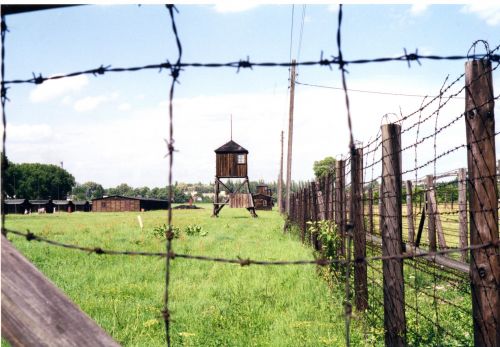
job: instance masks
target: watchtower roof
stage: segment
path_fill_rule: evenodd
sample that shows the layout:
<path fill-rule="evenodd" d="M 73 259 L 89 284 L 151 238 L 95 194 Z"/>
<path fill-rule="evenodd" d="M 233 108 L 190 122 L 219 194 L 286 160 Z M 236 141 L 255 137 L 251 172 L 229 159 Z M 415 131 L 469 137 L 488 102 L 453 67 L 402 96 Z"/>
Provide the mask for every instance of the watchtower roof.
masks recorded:
<path fill-rule="evenodd" d="M 216 152 L 214 153 L 244 153 L 248 154 L 248 150 L 247 150 L 232 140 L 231 140 L 214 151 Z"/>

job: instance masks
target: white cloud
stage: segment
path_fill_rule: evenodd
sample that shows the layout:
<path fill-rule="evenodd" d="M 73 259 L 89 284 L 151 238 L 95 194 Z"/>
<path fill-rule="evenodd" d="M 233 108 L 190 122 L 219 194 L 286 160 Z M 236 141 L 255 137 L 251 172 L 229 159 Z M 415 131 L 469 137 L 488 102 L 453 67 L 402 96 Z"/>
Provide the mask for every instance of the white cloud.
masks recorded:
<path fill-rule="evenodd" d="M 119 93 L 115 91 L 106 95 L 94 96 L 90 96 L 77 100 L 74 104 L 74 109 L 78 112 L 83 112 L 90 111 L 96 109 L 100 105 L 106 102 L 111 101 L 116 101 L 119 97 Z"/>
<path fill-rule="evenodd" d="M 10 123 L 7 128 L 8 132 L 8 137 L 9 141 L 16 142 L 25 142 L 29 143 L 44 142 L 49 140 L 53 137 L 53 133 L 52 129 L 49 125 L 45 124 L 15 124 Z"/>
<path fill-rule="evenodd" d="M 422 15 L 427 9 L 430 5 L 425 3 L 417 3 L 412 5 L 411 4 L 410 13 L 411 15 L 416 16 Z"/>
<path fill-rule="evenodd" d="M 104 102 L 108 100 L 108 98 L 104 96 L 89 96 L 91 97 L 87 97 L 77 100 L 74 105 L 74 109 L 78 112 L 82 112 L 91 111 Z"/>
<path fill-rule="evenodd" d="M 62 99 L 61 103 L 64 105 L 71 105 L 73 102 L 73 98 L 70 96 L 66 96 Z"/>
<path fill-rule="evenodd" d="M 251 3 L 247 1 L 224 1 L 226 2 L 221 2 L 214 5 L 214 8 L 216 12 L 221 13 L 229 13 L 242 12 L 250 10 L 259 6 L 259 4 L 253 3 Z"/>
<path fill-rule="evenodd" d="M 127 111 L 131 110 L 131 105 L 128 103 L 123 103 L 118 106 L 118 110 L 123 111 Z"/>
<path fill-rule="evenodd" d="M 80 90 L 88 84 L 88 79 L 86 75 L 76 76 L 77 77 L 66 78 L 55 80 L 48 80 L 41 84 L 36 86 L 30 94 L 30 101 L 36 103 L 48 101 L 53 100 L 60 97 Z"/>
<path fill-rule="evenodd" d="M 131 111 L 121 114 L 119 119 L 102 117 L 98 126 L 80 117 L 70 125 L 59 124 L 55 119 L 51 125 L 37 124 L 31 126 L 9 125 L 8 142 L 9 158 L 16 162 L 34 161 L 52 163 L 64 161 L 65 167 L 81 182 L 92 180 L 109 187 L 125 182 L 133 186 L 166 186 L 167 169 L 166 148 L 163 138 L 168 138 L 168 103 L 164 101 L 154 106 L 142 108 L 135 104 Z M 279 170 L 280 130 L 287 130 L 288 106 L 286 87 L 275 91 L 176 98 L 174 102 L 174 136 L 176 150 L 174 161 L 174 180 L 189 182 L 213 180 L 215 168 L 215 149 L 230 139 L 230 114 L 233 114 L 233 139 L 249 150 L 249 176 L 251 180 L 275 180 Z M 297 85 L 295 99 L 293 178 L 297 181 L 313 178 L 312 166 L 315 160 L 348 152 L 348 135 L 344 96 L 342 91 L 308 87 Z M 404 115 L 420 108 L 421 98 L 350 92 L 354 139 L 366 142 L 377 135 L 383 114 L 394 111 L 399 117 L 399 104 Z M 440 86 L 421 82 L 412 83 L 385 76 L 370 80 L 349 79 L 349 88 L 425 95 L 438 93 Z M 443 131 L 437 139 L 437 154 L 465 142 L 465 122 L 459 121 Z M 466 165 L 466 154 L 461 150 L 438 160 L 436 171 L 440 172 Z M 454 99 L 439 113 L 438 128 L 463 112 L 463 99 Z M 418 146 L 418 165 L 422 164 L 434 158 L 433 137 Z M 419 139 L 434 133 L 434 117 L 420 126 Z M 414 150 L 410 148 L 403 155 L 403 169 L 413 168 L 415 164 Z M 402 143 L 403 147 L 416 142 L 416 128 L 403 134 Z M 366 180 L 380 175 L 380 166 L 366 172 Z M 417 171 L 419 177 L 432 172 L 433 164 Z M 437 108 L 436 102 L 421 115 L 423 119 Z M 417 121 L 418 114 L 402 124 L 407 127 Z M 368 164 L 381 157 L 378 152 L 368 158 Z M 323 85 L 340 86 L 337 81 L 322 81 Z M 406 179 L 415 178 L 413 171 Z M 112 98 L 112 92 L 104 97 Z"/>
<path fill-rule="evenodd" d="M 500 24 L 500 4 L 491 3 L 477 2 L 476 3 L 465 5 L 461 10 L 461 12 L 466 13 L 470 13 L 475 14 L 483 20 L 485 20 L 488 25 L 492 26 L 496 26 Z"/>
<path fill-rule="evenodd" d="M 337 13 L 339 9 L 339 5 L 337 4 L 330 4 L 330 6 L 329 4 L 327 8 L 328 10 L 328 11 L 332 12 Z"/>

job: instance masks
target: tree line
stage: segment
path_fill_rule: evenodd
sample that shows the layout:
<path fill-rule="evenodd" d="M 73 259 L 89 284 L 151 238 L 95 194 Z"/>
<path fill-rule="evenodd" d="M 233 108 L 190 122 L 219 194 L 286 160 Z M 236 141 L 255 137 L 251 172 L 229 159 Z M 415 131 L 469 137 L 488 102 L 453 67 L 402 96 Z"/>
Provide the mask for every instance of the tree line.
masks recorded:
<path fill-rule="evenodd" d="M 64 200 L 70 198 L 74 200 L 91 200 L 105 196 L 118 195 L 130 197 L 161 199 L 168 199 L 168 186 L 162 187 L 133 187 L 125 183 L 120 184 L 115 187 L 104 188 L 100 183 L 90 181 L 82 183 L 77 183 L 73 175 L 58 165 L 35 163 L 15 163 L 10 161 L 2 156 L 2 179 L 4 183 L 6 198 L 41 199 L 53 199 Z M 211 194 L 214 190 L 213 184 L 176 182 L 173 186 L 173 201 L 177 203 L 186 203 L 193 197 L 204 202 L 212 202 Z M 265 183 L 262 181 L 250 181 L 251 192 L 256 192 L 256 185 Z M 227 186 L 234 190 L 238 183 L 229 179 Z M 268 184 L 272 190 L 276 193 L 276 181 Z"/>
<path fill-rule="evenodd" d="M 125 183 L 120 184 L 115 187 L 104 188 L 100 183 L 90 181 L 83 183 L 77 183 L 73 175 L 66 170 L 56 165 L 36 163 L 24 163 L 18 164 L 5 159 L 2 163 L 2 177 L 5 187 L 5 192 L 8 198 L 45 199 L 56 199 L 91 200 L 105 196 L 116 195 L 135 197 L 161 199 L 168 199 L 168 187 L 133 187 Z M 214 188 L 212 183 L 190 183 L 176 182 L 173 186 L 173 201 L 177 203 L 184 203 L 193 197 L 196 201 L 211 202 Z M 458 201 L 458 184 L 456 179 L 449 182 L 435 184 L 438 202 Z M 322 160 L 314 162 L 313 169 L 316 180 L 331 173 L 335 174 L 335 158 L 327 157 Z M 273 193 L 273 197 L 277 199 L 277 182 L 266 182 L 262 181 L 250 181 L 250 191 L 256 193 L 258 184 L 267 184 Z M 240 182 L 229 179 L 226 185 L 232 190 L 236 189 Z M 304 182 L 293 181 L 291 190 L 295 193 Z M 373 187 L 374 198 L 378 200 L 378 182 L 369 183 Z M 415 198 L 425 190 L 425 186 L 416 186 Z M 406 192 L 402 191 L 405 200 Z"/>

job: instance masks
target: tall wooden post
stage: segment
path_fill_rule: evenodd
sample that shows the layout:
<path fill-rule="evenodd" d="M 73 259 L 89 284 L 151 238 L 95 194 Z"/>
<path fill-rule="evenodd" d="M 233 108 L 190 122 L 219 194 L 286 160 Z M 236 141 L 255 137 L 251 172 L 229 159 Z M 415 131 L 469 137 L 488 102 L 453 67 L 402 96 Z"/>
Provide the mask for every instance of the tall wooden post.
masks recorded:
<path fill-rule="evenodd" d="M 335 190 L 336 200 L 335 198 L 336 211 L 335 220 L 340 238 L 341 242 L 340 253 L 341 255 L 345 255 L 345 242 L 344 244 L 345 236 L 345 215 L 344 192 L 345 188 L 344 165 L 344 160 L 336 160 L 336 177 Z"/>
<path fill-rule="evenodd" d="M 293 123 L 294 101 L 295 77 L 295 65 L 296 61 L 292 60 L 291 72 L 290 77 L 290 93 L 289 116 L 288 141 L 287 158 L 287 171 L 286 194 L 286 213 L 289 213 L 289 206 L 291 190 L 291 180 L 292 158 L 292 153 L 293 131 Z"/>
<path fill-rule="evenodd" d="M 374 226 L 373 207 L 373 189 L 370 185 L 368 192 L 368 215 L 369 223 L 368 232 L 373 235 L 374 231 Z"/>
<path fill-rule="evenodd" d="M 319 182 L 315 182 L 316 190 L 316 197 L 318 209 L 317 214 L 317 219 L 320 220 L 326 220 L 326 212 L 325 199 L 323 194 L 320 188 L 320 184 Z"/>
<path fill-rule="evenodd" d="M 284 133 L 285 132 L 281 131 L 281 149 L 280 164 L 280 168 L 278 180 L 278 192 L 277 196 L 278 202 L 278 208 L 281 214 L 282 213 L 284 212 L 283 199 L 282 192 L 283 194 L 283 151 L 284 137 Z"/>
<path fill-rule="evenodd" d="M 467 228 L 468 224 L 467 215 L 467 211 L 466 180 L 466 168 L 461 168 L 458 172 L 458 195 L 459 217 L 459 248 L 466 248 L 468 245 L 468 232 Z M 466 263 L 468 256 L 467 258 L 468 251 L 461 251 L 461 260 Z"/>
<path fill-rule="evenodd" d="M 302 191 L 302 230 L 301 239 L 304 244 L 305 240 L 305 237 L 307 233 L 307 221 L 308 199 L 308 195 L 307 188 L 303 186 Z"/>
<path fill-rule="evenodd" d="M 465 121 L 466 125 L 467 147 L 470 232 L 470 245 L 475 246 L 492 242 L 498 242 L 499 237 L 498 222 L 498 191 L 496 177 L 495 128 L 492 73 L 490 61 L 482 60 L 474 60 L 465 63 L 466 111 Z M 500 346 L 500 259 L 498 247 L 491 246 L 487 247 L 471 250 L 470 266 L 473 310 L 474 334 L 474 342 L 476 346 Z"/>
<path fill-rule="evenodd" d="M 402 187 L 401 170 L 401 127 L 396 124 L 387 124 L 381 126 L 382 138 L 382 202 L 381 206 L 382 248 L 383 256 L 399 256 L 403 253 L 402 230 L 402 214 L 401 191 Z M 384 320 L 385 330 L 385 346 L 406 346 L 405 298 L 404 293 L 403 259 L 383 259 Z"/>
<path fill-rule="evenodd" d="M 363 196 L 363 149 L 359 148 L 355 150 L 351 159 L 351 197 L 350 220 L 353 227 L 354 253 L 355 262 L 354 265 L 354 279 L 355 303 L 357 311 L 365 311 L 368 307 L 367 271 L 367 265 L 365 261 L 366 255 L 366 237 L 363 220 L 363 206 L 362 202 Z"/>
<path fill-rule="evenodd" d="M 434 185 L 434 177 L 431 175 L 426 175 L 426 208 L 428 224 L 428 234 L 429 250 L 434 252 L 437 248 L 436 243 L 436 229 L 435 220 L 434 215 L 435 217 L 435 211 L 433 210 L 432 197 L 432 192 Z"/>
<path fill-rule="evenodd" d="M 406 182 L 406 204 L 407 212 L 408 234 L 408 240 L 409 244 L 413 246 L 414 245 L 415 237 L 414 219 L 413 214 L 412 183 L 409 179 Z"/>

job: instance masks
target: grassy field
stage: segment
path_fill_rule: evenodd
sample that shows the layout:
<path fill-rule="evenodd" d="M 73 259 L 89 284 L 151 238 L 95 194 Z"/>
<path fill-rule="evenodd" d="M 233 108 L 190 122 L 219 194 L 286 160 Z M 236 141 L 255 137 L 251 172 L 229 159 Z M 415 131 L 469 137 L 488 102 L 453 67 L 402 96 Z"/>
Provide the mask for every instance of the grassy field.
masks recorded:
<path fill-rule="evenodd" d="M 341 286 L 329 286 L 317 273 L 315 266 L 248 267 L 180 259 L 172 261 L 171 299 L 172 333 L 174 346 L 344 346 L 343 292 Z M 100 325 L 122 344 L 128 346 L 165 346 L 164 327 L 160 312 L 163 305 L 165 259 L 88 254 L 27 241 L 14 235 L 9 235 L 15 246 Z M 259 218 L 252 220 L 246 210 L 224 209 L 217 219 L 211 218 L 210 204 L 199 210 L 174 210 L 174 225 L 182 231 L 179 238 L 174 240 L 174 251 L 183 253 L 271 260 L 284 259 L 313 259 L 312 251 L 292 235 L 284 235 L 282 231 L 283 220 L 277 212 L 259 212 Z M 145 230 L 140 230 L 137 220 L 138 213 L 83 213 L 44 215 L 7 215 L 6 227 L 19 230 L 29 230 L 39 235 L 64 242 L 114 249 L 161 251 L 165 250 L 165 241 L 153 230 L 166 222 L 166 211 L 141 213 Z M 351 343 L 356 346 L 366 344 L 358 322 L 354 321 L 351 331 Z M 190 236 L 183 231 L 190 225 L 200 226 L 206 235 Z"/>

